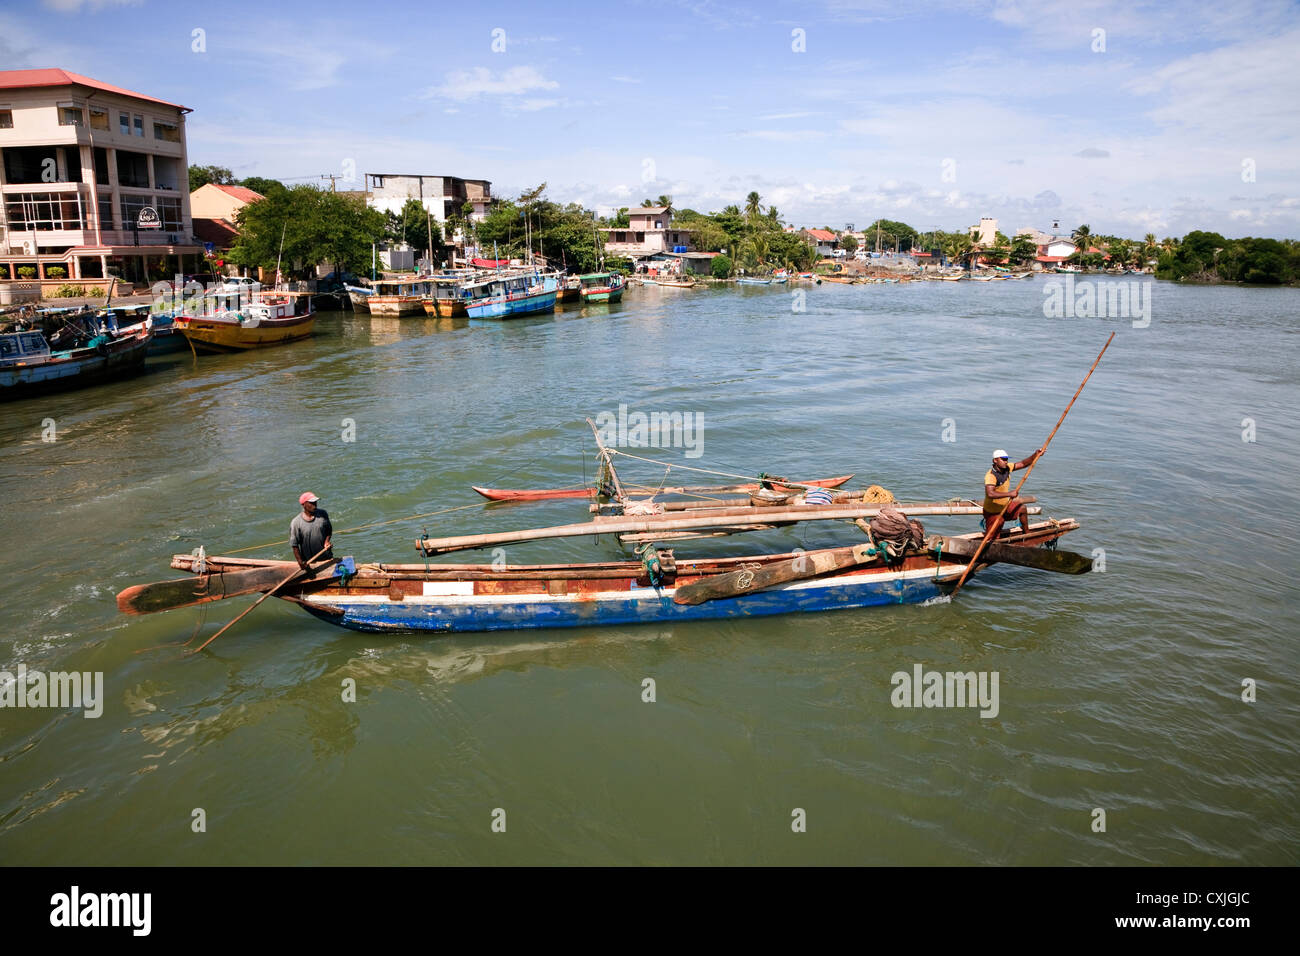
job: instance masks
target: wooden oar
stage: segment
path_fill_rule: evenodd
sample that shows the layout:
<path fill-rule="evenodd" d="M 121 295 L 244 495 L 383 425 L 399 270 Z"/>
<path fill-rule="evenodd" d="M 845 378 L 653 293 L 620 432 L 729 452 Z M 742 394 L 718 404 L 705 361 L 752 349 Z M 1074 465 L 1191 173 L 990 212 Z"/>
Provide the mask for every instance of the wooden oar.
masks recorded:
<path fill-rule="evenodd" d="M 955 597 L 973 570 L 981 553 L 989 543 L 998 533 L 1004 521 L 1004 513 L 999 513 L 990 521 L 985 535 L 951 594 Z M 1112 332 L 1089 370 L 1042 447 L 1042 453 L 1044 454 L 1058 430 L 1112 341 L 1116 333 Z M 1029 466 L 1013 493 L 1013 499 L 1017 497 L 1042 455 L 1038 454 Z"/>
<path fill-rule="evenodd" d="M 308 569 L 299 568 L 268 591 L 252 605 L 222 628 L 200 646 L 190 653 L 195 654 L 202 650 L 217 638 L 250 613 L 264 601 L 307 570 L 322 570 L 310 568 L 311 563 L 321 556 L 330 546 L 323 548 L 307 562 Z"/>
<path fill-rule="evenodd" d="M 711 576 L 677 588 L 674 593 L 674 604 L 696 605 L 709 600 L 725 599 L 791 582 L 808 579 L 862 564 L 878 561 L 882 552 L 869 544 L 812 552 L 758 569 L 741 569 Z M 1000 562 L 1060 573 L 1073 574 L 1087 573 L 1093 564 L 1090 558 L 1073 552 L 1048 550 L 1020 545 L 994 544 L 984 549 L 985 562 Z M 942 553 L 958 557 L 973 556 L 978 549 L 977 542 L 968 538 L 943 537 Z"/>
<path fill-rule="evenodd" d="M 231 570 L 129 587 L 119 592 L 116 598 L 118 609 L 125 614 L 140 615 L 202 604 L 265 590 L 278 584 L 284 575 L 281 567 L 267 567 L 242 570 Z"/>

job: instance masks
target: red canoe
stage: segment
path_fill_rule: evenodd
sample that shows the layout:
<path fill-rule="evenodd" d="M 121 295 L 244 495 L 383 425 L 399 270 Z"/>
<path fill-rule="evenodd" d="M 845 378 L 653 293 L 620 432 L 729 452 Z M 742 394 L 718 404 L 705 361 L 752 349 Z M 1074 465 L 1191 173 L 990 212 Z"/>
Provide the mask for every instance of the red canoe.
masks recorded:
<path fill-rule="evenodd" d="M 553 499 L 588 498 L 592 491 L 586 488 L 517 490 L 495 489 L 472 486 L 477 493 L 492 501 L 529 501 Z M 660 489 L 656 494 L 696 494 L 745 493 L 759 490 L 758 483 L 725 486 L 703 487 L 674 487 Z M 853 474 L 807 481 L 798 484 L 834 488 L 838 488 L 853 478 Z M 797 491 L 798 487 L 793 487 L 774 480 L 771 486 L 782 491 Z"/>

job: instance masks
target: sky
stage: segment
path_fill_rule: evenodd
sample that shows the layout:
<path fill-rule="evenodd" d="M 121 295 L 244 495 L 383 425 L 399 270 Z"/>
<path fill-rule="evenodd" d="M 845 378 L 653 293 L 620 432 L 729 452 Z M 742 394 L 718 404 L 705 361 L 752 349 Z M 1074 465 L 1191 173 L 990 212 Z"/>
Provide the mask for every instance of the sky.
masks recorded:
<path fill-rule="evenodd" d="M 362 173 L 420 173 L 492 180 L 494 196 L 512 197 L 545 181 L 549 198 L 608 212 L 668 193 L 677 207 L 714 212 L 754 191 L 798 226 L 862 227 L 882 216 L 921 229 L 963 229 L 990 215 L 1008 235 L 1027 227 L 1065 232 L 1087 222 L 1095 233 L 1162 237 L 1204 228 L 1232 236 L 1300 237 L 1300 4 L 1278 0 L 1149 3 L 1142 0 L 941 0 L 919 3 L 866 0 L 654 0 L 623 2 L 359 3 L 141 0 L 5 0 L 0 6 L 0 69 L 59 67 L 190 107 L 187 129 L 190 162 L 297 183 L 339 175 L 339 188 L 360 188 Z"/>

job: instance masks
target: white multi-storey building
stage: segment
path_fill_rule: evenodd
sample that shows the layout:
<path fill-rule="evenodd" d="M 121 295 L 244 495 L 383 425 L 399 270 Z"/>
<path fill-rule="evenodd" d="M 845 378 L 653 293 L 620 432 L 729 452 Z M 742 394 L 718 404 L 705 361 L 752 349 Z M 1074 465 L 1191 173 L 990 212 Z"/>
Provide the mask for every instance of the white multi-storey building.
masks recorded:
<path fill-rule="evenodd" d="M 136 283 L 197 271 L 203 249 L 193 240 L 184 121 L 188 108 L 60 69 L 0 70 L 0 276 L 0 280 L 56 279 L 102 279 L 112 274 Z"/>

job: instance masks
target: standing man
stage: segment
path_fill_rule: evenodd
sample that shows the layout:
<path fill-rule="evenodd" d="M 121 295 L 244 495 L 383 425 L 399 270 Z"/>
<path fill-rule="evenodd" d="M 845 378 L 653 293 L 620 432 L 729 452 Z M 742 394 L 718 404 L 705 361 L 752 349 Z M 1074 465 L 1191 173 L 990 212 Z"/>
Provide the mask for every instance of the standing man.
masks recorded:
<path fill-rule="evenodd" d="M 1029 467 L 1044 451 L 1040 448 L 1024 460 L 1011 464 L 1006 450 L 998 449 L 993 452 L 992 469 L 985 474 L 985 496 L 983 504 L 983 525 L 987 531 L 991 519 L 1002 513 L 1005 521 L 1013 521 L 1018 517 L 1025 532 L 1029 531 L 1029 518 L 1026 503 L 1035 499 L 1018 499 L 1010 488 L 1010 479 L 1012 472 Z"/>
<path fill-rule="evenodd" d="M 331 548 L 332 526 L 327 511 L 318 507 L 319 498 L 310 492 L 305 492 L 298 498 L 303 511 L 291 521 L 290 542 L 294 556 L 302 570 L 308 570 L 308 562 L 316 558 L 327 560 L 333 560 Z"/>

